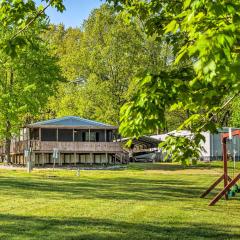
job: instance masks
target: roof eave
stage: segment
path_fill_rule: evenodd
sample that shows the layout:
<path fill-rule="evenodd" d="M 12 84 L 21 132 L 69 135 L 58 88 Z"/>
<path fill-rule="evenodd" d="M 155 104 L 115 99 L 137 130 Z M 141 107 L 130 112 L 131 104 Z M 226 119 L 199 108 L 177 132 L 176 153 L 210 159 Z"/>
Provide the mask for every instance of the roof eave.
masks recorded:
<path fill-rule="evenodd" d="M 49 125 L 33 124 L 29 124 L 24 127 L 29 128 L 53 128 L 70 129 L 101 129 L 105 130 L 104 129 L 116 130 L 119 128 L 115 126 L 74 126 L 58 125 Z"/>

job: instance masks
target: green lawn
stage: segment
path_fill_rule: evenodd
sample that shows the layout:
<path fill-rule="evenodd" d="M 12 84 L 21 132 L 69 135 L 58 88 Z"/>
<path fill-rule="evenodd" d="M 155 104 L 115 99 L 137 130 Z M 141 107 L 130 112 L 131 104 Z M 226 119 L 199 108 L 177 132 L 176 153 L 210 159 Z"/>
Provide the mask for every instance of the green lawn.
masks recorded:
<path fill-rule="evenodd" d="M 216 206 L 212 207 L 207 206 L 213 194 L 206 199 L 200 199 L 199 195 L 217 177 L 221 171 L 219 163 L 212 166 L 203 163 L 197 167 L 185 168 L 175 164 L 134 164 L 123 170 L 93 171 L 81 171 L 80 177 L 76 177 L 76 171 L 70 170 L 34 170 L 30 175 L 22 170 L 0 170 L 0 239 L 55 239 L 59 240 L 66 239 L 76 240 L 81 239 L 114 239 L 135 239 L 139 240 L 158 239 L 240 239 L 240 201 L 237 197 L 228 201 L 221 200 Z"/>

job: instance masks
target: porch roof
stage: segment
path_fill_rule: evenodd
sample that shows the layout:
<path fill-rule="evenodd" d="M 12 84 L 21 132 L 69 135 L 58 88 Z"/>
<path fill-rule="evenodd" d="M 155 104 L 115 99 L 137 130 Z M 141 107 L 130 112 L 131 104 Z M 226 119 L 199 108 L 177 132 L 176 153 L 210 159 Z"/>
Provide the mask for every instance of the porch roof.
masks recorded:
<path fill-rule="evenodd" d="M 79 128 L 101 128 L 106 129 L 104 128 L 111 129 L 117 129 L 117 127 L 107 124 L 100 122 L 82 118 L 81 117 L 73 116 L 65 116 L 67 117 L 63 117 L 49 120 L 37 122 L 32 124 L 28 124 L 27 127 L 32 128 L 41 127 L 45 128 L 49 127 L 54 128 L 63 127 L 70 128 L 74 127 Z"/>

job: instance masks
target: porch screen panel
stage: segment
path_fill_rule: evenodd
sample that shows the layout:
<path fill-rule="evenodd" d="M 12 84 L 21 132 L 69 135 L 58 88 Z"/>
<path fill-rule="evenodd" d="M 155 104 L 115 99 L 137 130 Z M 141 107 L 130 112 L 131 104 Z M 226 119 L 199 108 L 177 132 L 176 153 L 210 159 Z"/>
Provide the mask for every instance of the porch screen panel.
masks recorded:
<path fill-rule="evenodd" d="M 96 141 L 99 142 L 105 142 L 105 131 L 103 130 L 99 130 L 97 131 L 96 132 Z"/>
<path fill-rule="evenodd" d="M 43 128 L 42 130 L 41 128 L 41 141 L 57 141 L 57 130 L 55 129 L 47 129 Z"/>
<path fill-rule="evenodd" d="M 86 132 L 86 141 L 95 142 L 96 142 L 96 132 L 90 132 L 90 134 L 89 136 L 89 132 Z"/>
<path fill-rule="evenodd" d="M 81 130 L 76 130 L 75 128 L 74 133 L 74 141 L 78 141 L 76 142 L 81 141 L 82 141 L 82 137 Z"/>
<path fill-rule="evenodd" d="M 30 139 L 33 140 L 39 140 L 39 129 L 37 128 L 32 128 L 34 129 L 30 129 Z"/>
<path fill-rule="evenodd" d="M 113 140 L 113 134 L 112 130 L 107 130 L 107 142 L 112 142 Z"/>
<path fill-rule="evenodd" d="M 73 141 L 73 129 L 58 129 L 58 141 L 69 141 L 69 142 Z"/>
<path fill-rule="evenodd" d="M 87 141 L 86 139 L 86 135 L 88 131 L 84 130 L 75 129 L 74 132 L 74 141 L 78 141 L 79 142 L 84 141 L 82 142 Z"/>

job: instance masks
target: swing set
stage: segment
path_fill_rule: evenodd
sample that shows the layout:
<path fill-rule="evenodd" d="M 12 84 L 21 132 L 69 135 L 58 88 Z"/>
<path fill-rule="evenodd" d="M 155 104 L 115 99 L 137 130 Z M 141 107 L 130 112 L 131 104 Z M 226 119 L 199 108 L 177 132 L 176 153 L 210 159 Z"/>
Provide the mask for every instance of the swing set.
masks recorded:
<path fill-rule="evenodd" d="M 240 130 L 236 130 L 232 132 L 231 128 L 229 128 L 229 133 L 223 133 L 221 137 L 222 144 L 223 160 L 223 174 L 199 197 L 203 198 L 209 194 L 215 187 L 223 181 L 224 183 L 224 187 L 212 200 L 209 204 L 209 206 L 213 206 L 214 205 L 224 196 L 227 201 L 229 197 L 234 197 L 235 193 L 240 192 L 240 188 L 237 184 L 237 183 L 240 179 L 240 173 L 235 176 L 234 177 L 233 175 L 233 179 L 229 176 L 228 171 L 228 166 L 227 145 L 227 141 L 229 140 L 231 141 L 233 136 L 239 136 L 240 138 Z M 234 158 L 234 175 L 235 175 L 235 156 Z"/>

